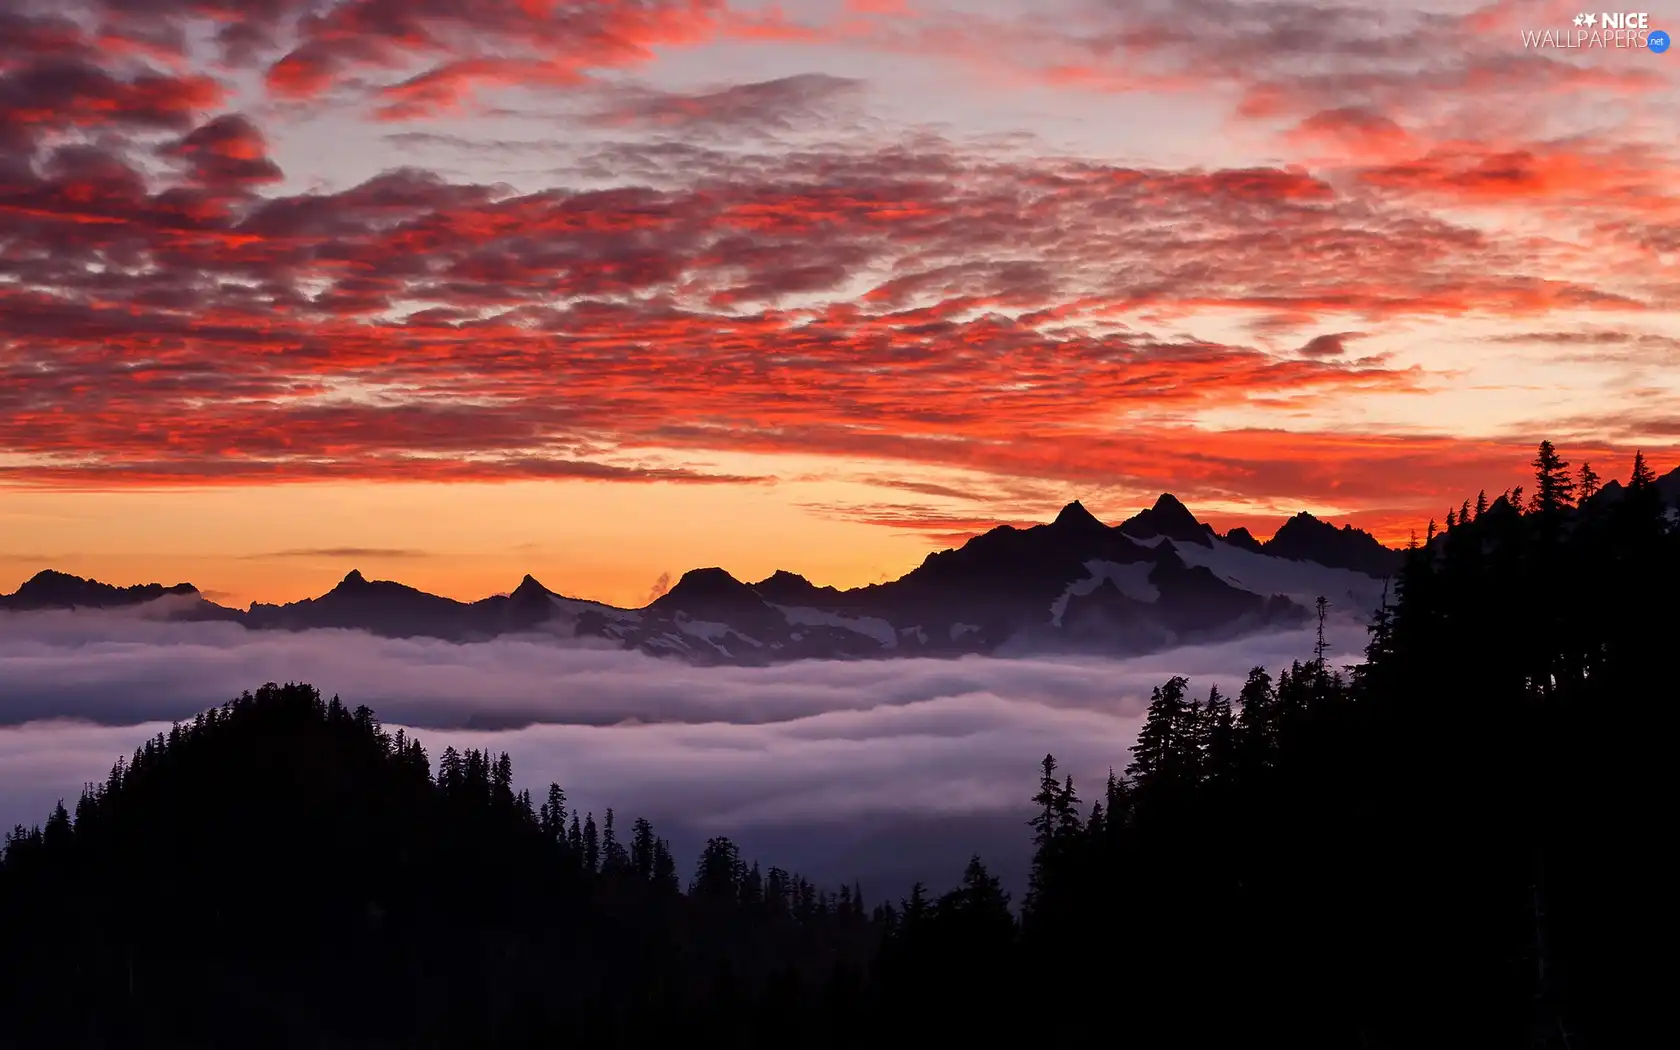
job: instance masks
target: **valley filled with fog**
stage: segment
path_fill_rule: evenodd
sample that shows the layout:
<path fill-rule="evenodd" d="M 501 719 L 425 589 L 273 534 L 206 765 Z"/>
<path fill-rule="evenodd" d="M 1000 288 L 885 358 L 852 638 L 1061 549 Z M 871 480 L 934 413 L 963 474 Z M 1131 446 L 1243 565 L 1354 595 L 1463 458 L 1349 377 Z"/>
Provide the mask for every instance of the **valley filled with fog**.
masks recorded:
<path fill-rule="evenodd" d="M 935 887 L 952 882 L 977 848 L 1015 890 L 1023 887 L 1031 845 L 1025 824 L 1039 760 L 1051 751 L 1094 797 L 1110 767 L 1123 768 L 1153 688 L 1175 674 L 1188 675 L 1199 694 L 1214 684 L 1232 694 L 1249 668 L 1311 657 L 1311 630 L 1279 631 L 1132 658 L 1042 656 L 796 662 L 767 667 L 699 667 L 635 652 L 539 637 L 506 637 L 475 643 L 383 638 L 357 631 L 253 632 L 237 624 L 171 622 L 141 608 L 0 614 L 0 826 L 37 823 L 60 797 L 72 806 L 84 782 L 103 779 L 115 760 L 169 725 L 269 681 L 304 680 L 418 734 L 434 761 L 446 745 L 510 753 L 518 785 L 537 793 L 556 780 L 582 810 L 647 816 L 665 830 L 685 867 L 709 835 L 728 834 L 749 854 L 826 881 L 856 878 L 879 894 L 900 895 L 918 878 Z M 1346 662 L 1363 645 L 1364 629 L 1352 619 L 1334 618 L 1327 628 L 1332 663 Z"/>

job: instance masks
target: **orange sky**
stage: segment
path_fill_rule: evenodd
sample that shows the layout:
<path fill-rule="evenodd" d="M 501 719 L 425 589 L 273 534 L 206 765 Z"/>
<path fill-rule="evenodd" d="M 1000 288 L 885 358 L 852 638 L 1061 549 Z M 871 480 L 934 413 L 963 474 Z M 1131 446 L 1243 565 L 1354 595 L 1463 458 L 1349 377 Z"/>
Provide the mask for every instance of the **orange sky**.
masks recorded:
<path fill-rule="evenodd" d="M 784 567 L 842 586 L 882 579 L 992 523 L 1045 520 L 1072 497 L 1116 521 L 1170 489 L 1212 522 L 1268 532 L 1297 509 L 1360 524 L 1393 542 L 1477 490 L 1521 483 L 1540 436 L 1618 476 L 1639 446 L 1664 470 L 1680 457 L 1680 191 L 1675 190 L 1677 65 L 1640 49 L 1527 50 L 1522 31 L 1563 25 L 1574 10 L 1539 2 L 1306 5 L 1255 1 L 845 2 L 344 0 L 312 19 L 300 1 L 70 0 L 59 15 L 0 14 L 0 590 L 47 565 L 120 583 L 188 580 L 234 604 L 318 594 L 352 567 L 467 599 L 512 587 L 525 571 L 564 592 L 640 605 L 663 574 L 716 563 L 747 579 Z"/>

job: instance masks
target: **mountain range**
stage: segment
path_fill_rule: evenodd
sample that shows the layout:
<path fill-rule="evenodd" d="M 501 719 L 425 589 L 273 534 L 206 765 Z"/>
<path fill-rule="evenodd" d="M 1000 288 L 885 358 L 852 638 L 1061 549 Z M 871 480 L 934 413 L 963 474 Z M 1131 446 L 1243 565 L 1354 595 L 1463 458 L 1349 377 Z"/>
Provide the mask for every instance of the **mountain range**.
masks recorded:
<path fill-rule="evenodd" d="M 757 582 L 740 581 L 719 567 L 693 569 L 642 609 L 626 609 L 556 593 L 528 575 L 509 593 L 466 603 L 352 571 L 325 595 L 281 605 L 254 603 L 244 611 L 209 602 L 190 584 L 117 587 L 48 569 L 0 599 L 0 611 L 149 605 L 170 619 L 232 621 L 254 630 L 356 629 L 391 637 L 431 637 L 462 642 L 529 633 L 580 639 L 706 664 L 761 665 L 799 659 L 1079 652 L 1134 654 L 1308 623 L 1320 595 L 1336 614 L 1364 618 L 1377 608 L 1385 582 L 1404 556 L 1360 530 L 1297 513 L 1262 543 L 1242 527 L 1220 534 L 1168 493 L 1148 508 L 1112 527 L 1100 521 L 1078 502 L 1070 503 L 1049 523 L 1023 528 L 1001 525 L 954 548 L 930 554 L 918 567 L 896 580 L 844 590 L 817 586 L 793 572 L 779 571 Z M 1680 498 L 1680 469 L 1659 482 L 1670 501 Z"/>
<path fill-rule="evenodd" d="M 798 574 L 781 570 L 758 582 L 740 581 L 721 568 L 695 568 L 642 609 L 625 609 L 552 592 L 528 574 L 510 593 L 467 603 L 352 571 L 325 595 L 281 605 L 255 603 L 244 611 L 209 602 L 190 584 L 119 587 L 51 570 L 36 574 L 11 595 L 0 596 L 0 609 L 117 608 L 150 604 L 170 619 L 232 621 L 254 630 L 356 629 L 392 637 L 433 637 L 461 642 L 529 632 L 588 639 L 699 663 L 764 664 L 804 658 L 851 658 L 1040 651 L 1144 652 L 1176 644 L 1304 623 L 1317 596 L 1323 595 L 1340 611 L 1364 616 L 1378 601 L 1384 576 L 1397 566 L 1400 554 L 1351 526 L 1335 527 L 1304 513 L 1291 518 L 1264 544 L 1240 527 L 1221 536 L 1169 493 L 1119 525 L 1106 525 L 1075 501 L 1048 523 L 1024 529 L 1001 525 L 955 548 L 930 554 L 921 565 L 897 580 L 845 590 L 817 586 Z"/>

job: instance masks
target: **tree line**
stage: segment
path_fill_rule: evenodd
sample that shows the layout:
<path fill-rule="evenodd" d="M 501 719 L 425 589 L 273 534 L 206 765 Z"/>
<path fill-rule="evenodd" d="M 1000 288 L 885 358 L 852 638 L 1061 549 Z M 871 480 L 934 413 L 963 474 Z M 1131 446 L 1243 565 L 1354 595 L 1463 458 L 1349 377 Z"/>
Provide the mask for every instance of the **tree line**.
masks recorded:
<path fill-rule="evenodd" d="M 558 784 L 540 798 L 516 789 L 508 756 L 446 748 L 434 764 L 419 742 L 304 685 L 266 686 L 161 734 L 38 828 L 14 828 L 0 863 L 0 1020 L 23 1046 L 528 1046 L 574 1037 L 622 1047 L 719 1034 L 737 1045 L 856 1046 L 866 1042 L 1104 1038 L 1127 1046 L 1510 1047 L 1634 1045 L 1657 1015 L 1660 935 L 1666 705 L 1676 694 L 1664 656 L 1680 625 L 1680 531 L 1641 455 L 1624 485 L 1566 463 L 1548 441 L 1538 447 L 1533 488 L 1468 498 L 1413 542 L 1354 666 L 1329 666 L 1322 638 L 1311 659 L 1251 671 L 1234 696 L 1174 676 L 1156 688 L 1130 758 L 1100 785 L 1078 785 L 1045 755 L 1028 828 L 1035 850 L 1025 897 L 1015 903 L 976 856 L 952 890 L 866 903 L 861 886 L 818 887 L 798 874 L 748 861 L 727 837 L 709 840 L 687 878 L 649 821 L 577 811 Z"/>

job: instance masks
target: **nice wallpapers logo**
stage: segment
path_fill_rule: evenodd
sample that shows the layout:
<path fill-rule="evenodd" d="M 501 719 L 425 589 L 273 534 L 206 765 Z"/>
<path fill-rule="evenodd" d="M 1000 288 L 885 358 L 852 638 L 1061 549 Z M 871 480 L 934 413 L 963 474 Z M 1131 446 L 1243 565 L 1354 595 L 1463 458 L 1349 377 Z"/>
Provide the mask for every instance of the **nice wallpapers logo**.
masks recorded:
<path fill-rule="evenodd" d="M 1524 48 L 1581 49 L 1644 49 L 1659 54 L 1666 52 L 1672 42 L 1668 31 L 1651 28 L 1649 12 L 1584 12 L 1574 16 L 1572 26 L 1558 29 L 1522 30 Z"/>

